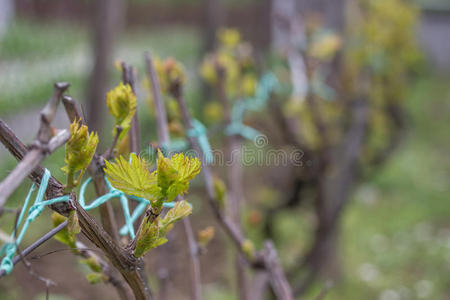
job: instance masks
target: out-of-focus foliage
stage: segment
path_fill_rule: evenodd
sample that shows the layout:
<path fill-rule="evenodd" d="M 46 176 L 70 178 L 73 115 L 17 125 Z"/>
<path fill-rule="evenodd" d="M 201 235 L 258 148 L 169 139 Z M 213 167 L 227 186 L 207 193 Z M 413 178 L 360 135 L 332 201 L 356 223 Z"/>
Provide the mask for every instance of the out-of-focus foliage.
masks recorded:
<path fill-rule="evenodd" d="M 214 237 L 215 233 L 215 230 L 213 226 L 209 226 L 197 232 L 197 240 L 200 246 L 204 248 L 209 244 Z"/>
<path fill-rule="evenodd" d="M 356 18 L 349 20 L 349 39 L 344 53 L 345 69 L 345 80 L 344 84 L 350 93 L 356 94 L 360 88 L 362 78 L 368 73 L 370 77 L 370 89 L 369 93 L 371 102 L 370 121 L 371 133 L 366 153 L 368 159 L 379 149 L 383 148 L 387 142 L 393 125 L 386 112 L 391 107 L 404 100 L 408 77 L 419 64 L 421 57 L 417 44 L 415 31 L 418 18 L 418 8 L 406 0 L 382 0 L 378 1 L 360 0 L 360 11 L 353 12 Z"/>
<path fill-rule="evenodd" d="M 162 61 L 158 58 L 154 60 L 155 68 L 157 72 L 160 84 L 161 89 L 163 93 L 167 93 L 170 91 L 170 87 L 174 85 L 184 85 L 186 80 L 185 70 L 181 63 L 177 61 L 174 58 L 170 57 Z"/>
<path fill-rule="evenodd" d="M 252 54 L 253 50 L 250 44 L 242 41 L 240 34 L 236 29 L 220 29 L 217 34 L 218 44 L 215 51 L 206 56 L 200 68 L 201 75 L 205 81 L 214 86 L 222 83 L 224 91 L 229 99 L 234 100 L 245 97 L 254 96 L 257 83 L 255 64 Z"/>
<path fill-rule="evenodd" d="M 217 199 L 219 207 L 223 209 L 225 206 L 226 196 L 227 192 L 225 183 L 217 176 L 214 176 L 213 183 L 215 194 L 215 198 Z"/>
<path fill-rule="evenodd" d="M 325 27 L 318 17 L 305 18 L 305 38 L 304 45 L 306 50 L 303 55 L 308 87 L 307 99 L 292 99 L 285 104 L 284 109 L 287 115 L 298 117 L 303 138 L 312 149 L 323 146 L 323 134 L 316 125 L 318 115 L 327 125 L 327 141 L 331 146 L 340 140 L 346 127 L 339 125 L 346 124 L 348 116 L 344 108 L 346 104 L 355 100 L 363 95 L 368 98 L 370 109 L 370 134 L 365 153 L 368 159 L 387 144 L 394 125 L 392 118 L 387 111 L 404 99 L 408 78 L 422 59 L 416 43 L 416 26 L 418 19 L 418 9 L 408 1 L 398 0 L 358 0 L 355 5 L 349 6 L 346 30 L 340 35 Z M 341 61 L 340 67 L 334 72 L 330 72 L 336 59 Z M 282 80 L 290 80 L 284 76 L 283 69 L 279 67 L 278 74 Z"/>

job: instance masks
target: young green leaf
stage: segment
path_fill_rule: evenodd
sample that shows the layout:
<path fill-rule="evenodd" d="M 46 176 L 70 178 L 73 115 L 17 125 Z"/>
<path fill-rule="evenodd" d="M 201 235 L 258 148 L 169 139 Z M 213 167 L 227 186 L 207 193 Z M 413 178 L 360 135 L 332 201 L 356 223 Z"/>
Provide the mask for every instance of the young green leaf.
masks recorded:
<path fill-rule="evenodd" d="M 159 226 L 158 219 L 153 222 L 149 222 L 147 218 L 144 218 L 137 240 L 137 243 L 134 255 L 137 257 L 139 257 L 143 255 L 151 249 L 163 244 L 168 241 L 164 237 L 160 237 Z"/>
<path fill-rule="evenodd" d="M 143 255 L 151 249 L 159 246 L 167 242 L 167 238 L 165 236 L 172 228 L 174 223 L 184 218 L 192 213 L 192 207 L 188 202 L 183 200 L 176 203 L 174 207 L 170 210 L 162 220 L 157 219 L 152 222 L 150 221 L 148 216 L 144 218 L 137 239 L 137 243 L 134 255 L 137 257 L 139 257 Z"/>
<path fill-rule="evenodd" d="M 147 170 L 146 161 L 132 153 L 129 162 L 122 157 L 112 163 L 106 162 L 105 172 L 112 185 L 123 192 L 150 200 L 153 206 L 161 206 L 163 201 L 172 201 L 176 196 L 186 193 L 189 187 L 189 181 L 199 174 L 201 169 L 200 159 L 187 157 L 182 154 L 177 154 L 170 158 L 165 158 L 160 150 L 158 153 L 157 170 L 151 173 Z"/>
<path fill-rule="evenodd" d="M 189 181 L 201 172 L 201 161 L 197 158 L 189 158 L 182 153 L 176 154 L 170 158 L 165 158 L 160 150 L 158 150 L 157 175 L 158 181 L 158 185 L 161 189 L 163 195 L 167 197 L 167 201 L 173 201 L 177 195 L 186 193 L 189 187 Z"/>
<path fill-rule="evenodd" d="M 66 144 L 65 155 L 65 161 L 66 165 L 61 169 L 67 174 L 67 188 L 73 188 L 78 184 L 84 172 L 90 163 L 94 154 L 99 141 L 96 133 L 89 134 L 87 126 L 82 125 L 80 120 L 75 120 L 70 126 L 70 130 L 71 136 L 69 140 Z M 73 180 L 77 172 L 80 172 L 77 180 Z"/>
<path fill-rule="evenodd" d="M 145 159 L 139 157 L 132 153 L 130 156 L 130 161 L 125 160 L 121 155 L 113 164 L 105 160 L 106 167 L 104 170 L 108 179 L 114 187 L 128 194 L 148 199 L 148 200 L 152 201 L 161 197 L 161 191 L 157 184 L 156 172 L 150 173 L 147 169 L 147 164 Z"/>
<path fill-rule="evenodd" d="M 169 210 L 165 216 L 160 222 L 160 233 L 161 235 L 165 235 L 171 229 L 170 225 L 188 216 L 192 213 L 192 207 L 187 201 L 183 200 L 175 203 L 174 207 Z"/>
<path fill-rule="evenodd" d="M 122 139 L 126 134 L 130 127 L 132 118 L 136 112 L 136 98 L 130 86 L 131 85 L 120 83 L 119 85 L 109 92 L 108 91 L 106 102 L 108 108 L 110 113 L 115 119 L 115 125 L 121 127 L 122 129 L 119 139 Z M 113 130 L 113 135 L 116 136 L 116 126 Z"/>

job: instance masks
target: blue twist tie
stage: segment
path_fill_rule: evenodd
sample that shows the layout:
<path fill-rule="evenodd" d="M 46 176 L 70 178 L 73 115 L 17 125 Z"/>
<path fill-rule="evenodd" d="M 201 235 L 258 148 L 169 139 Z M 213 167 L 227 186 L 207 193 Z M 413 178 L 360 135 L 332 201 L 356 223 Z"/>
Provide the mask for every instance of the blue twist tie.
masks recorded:
<path fill-rule="evenodd" d="M 208 140 L 206 127 L 199 121 L 199 120 L 195 119 L 192 122 L 193 128 L 192 128 L 187 131 L 187 135 L 190 137 L 197 137 L 198 142 L 201 149 L 203 153 L 204 159 L 207 164 L 209 164 L 213 163 L 214 157 Z"/>
<path fill-rule="evenodd" d="M 84 181 L 80 189 L 79 202 L 84 209 L 88 211 L 97 207 L 105 203 L 113 198 L 119 198 L 122 208 L 125 220 L 125 224 L 120 230 L 120 234 L 123 235 L 129 234 L 132 239 L 136 238 L 135 237 L 134 227 L 133 224 L 145 210 L 146 206 L 150 205 L 150 201 L 146 199 L 140 197 L 134 196 L 129 195 L 128 197 L 139 202 L 138 205 L 130 216 L 130 213 L 127 195 L 123 192 L 113 187 L 109 181 L 104 177 L 105 183 L 108 189 L 108 193 L 105 194 L 92 201 L 89 205 L 85 203 L 85 194 L 88 184 L 93 180 L 90 176 L 86 181 Z M 171 208 L 174 204 L 170 202 L 162 204 L 164 205 L 162 206 Z"/>
<path fill-rule="evenodd" d="M 45 207 L 45 206 L 60 202 L 69 202 L 69 196 L 67 195 L 43 201 L 48 184 L 51 175 L 49 170 L 45 169 L 38 192 L 36 196 L 34 204 L 28 209 L 27 216 L 15 241 L 4 244 L 0 252 L 0 253 L 5 255 L 1 262 L 0 270 L 4 270 L 6 274 L 10 274 L 14 266 L 12 260 L 16 252 L 18 246 L 21 242 L 30 225 L 41 213 Z M 30 188 L 21 211 L 17 220 L 17 228 L 19 228 L 22 223 L 24 217 L 32 195 L 35 189 L 35 183 Z M 11 239 L 14 239 L 16 235 L 16 231 L 15 229 L 11 235 Z"/>
<path fill-rule="evenodd" d="M 233 105 L 231 115 L 231 123 L 225 128 L 225 134 L 230 135 L 240 135 L 249 140 L 253 140 L 262 133 L 248 126 L 243 123 L 244 116 L 247 111 L 258 111 L 262 109 L 266 106 L 272 92 L 272 91 L 278 87 L 278 81 L 273 73 L 267 73 L 262 76 L 255 92 L 255 98 L 250 97 L 237 102 Z"/>

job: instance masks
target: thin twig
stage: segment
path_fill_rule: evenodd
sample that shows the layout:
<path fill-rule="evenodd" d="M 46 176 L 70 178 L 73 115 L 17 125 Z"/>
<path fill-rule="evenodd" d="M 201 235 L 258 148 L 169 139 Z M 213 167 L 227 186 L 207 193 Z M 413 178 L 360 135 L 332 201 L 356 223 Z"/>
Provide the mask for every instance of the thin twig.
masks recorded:
<path fill-rule="evenodd" d="M 199 256 L 199 248 L 194 236 L 192 227 L 189 216 L 183 219 L 184 230 L 185 229 L 186 238 L 188 242 L 189 251 L 189 255 L 191 263 L 191 300 L 201 300 L 201 281 Z"/>
<path fill-rule="evenodd" d="M 117 144 L 121 133 L 122 133 L 123 129 L 121 126 L 117 125 L 116 126 L 116 133 L 111 144 L 111 145 L 103 155 L 103 157 L 107 160 L 111 160 L 114 156 L 113 157 L 114 148 L 115 148 Z"/>
<path fill-rule="evenodd" d="M 159 143 L 167 147 L 170 147 L 170 138 L 168 126 L 167 116 L 161 93 L 159 82 L 156 71 L 155 71 L 152 60 L 148 53 L 146 53 L 145 58 L 147 69 L 147 73 L 151 81 L 156 113 L 157 126 Z M 200 264 L 198 256 L 199 254 L 199 248 L 194 236 L 192 226 L 189 217 L 183 218 L 183 223 L 188 244 L 189 250 L 189 254 L 191 265 L 191 300 L 201 300 L 201 285 Z"/>
<path fill-rule="evenodd" d="M 139 153 L 140 149 L 140 139 L 138 115 L 137 110 L 132 119 L 131 126 L 129 132 L 130 152 L 135 153 Z M 124 84 L 129 84 L 135 96 L 136 94 L 136 78 L 135 69 L 131 66 L 130 66 L 123 62 L 122 67 L 123 76 L 122 76 Z"/>
<path fill-rule="evenodd" d="M 202 161 L 202 172 L 204 177 L 208 201 L 219 223 L 232 240 L 240 253 L 243 255 L 253 268 L 263 268 L 268 272 L 271 279 L 271 285 L 278 299 L 289 300 L 293 299 L 291 288 L 278 261 L 271 258 L 266 256 L 271 254 L 271 256 L 276 255 L 276 252 L 266 250 L 258 253 L 252 258 L 247 256 L 243 249 L 244 244 L 246 240 L 239 227 L 233 221 L 223 214 L 218 204 L 214 190 L 213 177 L 209 166 L 205 163 L 203 152 L 196 138 L 194 137 L 189 137 L 189 140 L 194 150 L 199 154 Z M 181 90 L 181 86 L 174 86 L 172 92 L 177 101 L 185 124 L 189 129 L 193 129 L 192 120 L 185 103 Z M 272 268 L 277 265 L 277 268 Z"/>
<path fill-rule="evenodd" d="M 241 162 L 241 140 L 239 136 L 235 135 L 227 136 L 226 142 L 228 150 L 228 158 L 231 162 L 231 166 L 227 169 L 227 173 L 229 189 L 229 198 L 227 202 L 230 204 L 230 214 L 235 224 L 241 228 L 241 218 L 243 187 L 243 170 Z M 237 252 L 235 258 L 236 278 L 240 300 L 244 300 L 248 299 L 248 280 L 246 272 L 248 266 L 245 262 L 245 258 L 241 253 Z M 222 104 L 225 116 L 225 121 L 227 126 L 231 125 L 231 113 L 229 100 L 226 95 L 225 86 L 225 70 L 218 66 L 219 80 L 217 86 L 218 97 Z"/>
<path fill-rule="evenodd" d="M 148 52 L 145 54 L 145 58 L 147 74 L 150 80 L 152 86 L 151 90 L 153 94 L 154 103 L 155 107 L 155 114 L 158 126 L 157 125 L 158 139 L 160 143 L 169 143 L 170 139 L 169 130 L 167 124 L 167 115 L 164 103 L 162 97 L 160 86 L 158 77 L 151 58 Z"/>

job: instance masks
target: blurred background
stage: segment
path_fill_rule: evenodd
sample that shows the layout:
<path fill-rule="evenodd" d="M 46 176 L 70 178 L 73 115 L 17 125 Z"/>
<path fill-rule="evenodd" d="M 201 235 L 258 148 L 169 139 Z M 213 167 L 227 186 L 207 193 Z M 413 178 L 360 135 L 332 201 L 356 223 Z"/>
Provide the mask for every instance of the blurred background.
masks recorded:
<path fill-rule="evenodd" d="M 303 166 L 249 166 L 244 169 L 242 225 L 258 248 L 268 236 L 274 240 L 293 287 L 301 299 L 313 299 L 329 284 L 326 299 L 450 299 L 450 155 L 450 2 L 446 0 L 178 0 L 100 0 L 94 1 L 0 0 L 0 116 L 25 143 L 31 143 L 37 131 L 39 111 L 49 98 L 55 81 L 70 81 L 69 94 L 80 102 L 90 130 L 98 131 L 101 137 L 100 147 L 103 151 L 110 144 L 112 119 L 107 114 L 104 95 L 121 80 L 120 62 L 124 61 L 137 69 L 138 84 L 137 89 L 142 147 L 156 140 L 155 116 L 146 83 L 143 54 L 147 51 L 161 59 L 173 57 L 184 65 L 187 77 L 185 91 L 191 112 L 209 127 L 212 148 L 225 148 L 224 139 L 213 130 L 221 114 L 214 91 L 204 71 L 205 55 L 220 48 L 215 33 L 221 28 L 234 28 L 252 49 L 252 62 L 256 81 L 264 72 L 273 71 L 285 87 L 265 109 L 250 116 L 245 122 L 266 135 L 271 149 L 297 148 L 305 152 Z M 237 299 L 232 247 L 205 204 L 202 181 L 193 182 L 189 197 L 195 208 L 192 220 L 195 231 L 214 225 L 216 235 L 201 258 L 204 299 Z M 63 251 L 64 245 L 52 240 L 40 248 L 30 260 L 34 268 L 57 283 L 51 290 L 51 299 L 114 299 L 116 293 L 104 284 L 90 285 L 83 275 L 89 271 L 68 251 Z M 189 280 L 186 247 L 182 230 L 176 229 L 171 250 L 169 299 L 189 299 Z M 10 276 L 0 279 L 0 299 L 45 299 L 45 287 L 19 263 Z M 51 228 L 50 212 L 46 210 L 29 231 L 22 245 L 28 245 Z M 58 178 L 63 178 L 64 149 L 60 149 L 43 163 Z M 158 290 L 158 256 L 156 251 L 149 254 L 147 267 L 151 286 Z M 0 177 L 4 178 L 17 164 L 4 147 L 0 147 Z M 359 115 L 352 110 L 361 97 L 368 104 L 367 121 L 358 129 L 352 120 Z M 30 185 L 25 182 L 8 202 L 9 207 L 19 207 Z M 329 219 L 321 208 L 327 200 L 342 203 Z M 13 229 L 14 215 L 0 218 L 0 229 L 8 234 Z M 69 122 L 61 108 L 55 123 L 58 128 L 67 128 Z M 310 102 L 304 85 L 310 85 L 317 93 Z M 359 129 L 365 133 L 355 143 L 345 142 L 358 136 Z M 223 174 L 227 171 L 217 164 L 216 173 Z M 343 171 L 337 178 L 328 174 Z"/>

